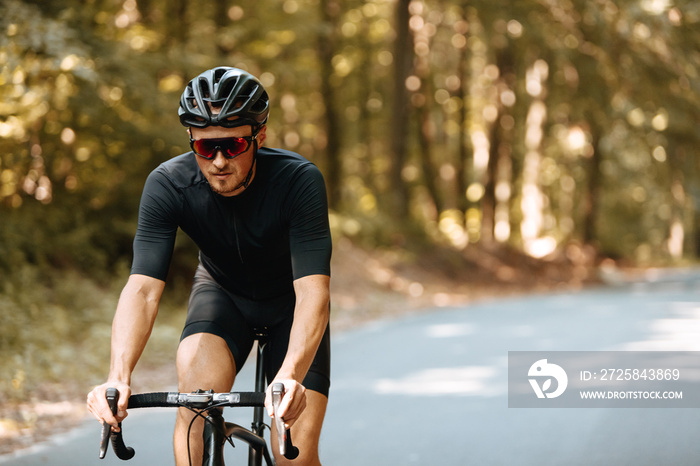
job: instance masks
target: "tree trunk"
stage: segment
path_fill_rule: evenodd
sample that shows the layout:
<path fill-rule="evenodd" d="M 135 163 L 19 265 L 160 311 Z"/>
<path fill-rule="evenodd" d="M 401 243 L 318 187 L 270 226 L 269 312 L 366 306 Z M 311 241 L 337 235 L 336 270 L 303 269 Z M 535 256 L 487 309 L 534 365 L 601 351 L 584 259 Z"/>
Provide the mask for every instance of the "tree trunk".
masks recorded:
<path fill-rule="evenodd" d="M 418 133 L 419 137 L 421 166 L 422 173 L 425 186 L 430 198 L 434 205 L 438 218 L 440 214 L 444 209 L 444 203 L 436 182 L 437 178 L 437 170 L 433 162 L 432 151 L 432 147 L 434 139 L 430 126 L 431 121 L 430 110 L 432 100 L 430 97 L 430 87 L 426 79 L 423 81 L 424 94 L 426 99 L 419 111 L 419 129 Z"/>
<path fill-rule="evenodd" d="M 342 165 L 340 159 L 340 138 L 339 117 L 336 107 L 336 92 L 332 82 L 333 76 L 332 60 L 336 47 L 335 31 L 337 31 L 337 25 L 340 12 L 340 3 L 336 0 L 321 0 L 320 5 L 323 24 L 318 38 L 319 50 L 319 57 L 321 64 L 321 92 L 325 108 L 325 121 L 327 139 L 326 154 L 326 165 L 325 176 L 328 187 L 328 200 L 330 209 L 337 209 L 340 202 L 341 190 Z"/>
<path fill-rule="evenodd" d="M 601 133 L 599 129 L 593 125 L 591 126 L 593 153 L 587 167 L 587 175 L 588 183 L 586 191 L 584 195 L 583 210 L 583 242 L 588 245 L 593 244 L 597 238 L 597 221 L 599 206 L 598 202 L 601 185 L 600 186 L 601 172 L 601 155 L 600 146 Z"/>
<path fill-rule="evenodd" d="M 408 95 L 405 82 L 410 73 L 411 65 L 412 42 L 409 27 L 409 8 L 410 0 L 397 0 L 396 7 L 396 36 L 394 52 L 394 96 L 391 123 L 391 133 L 392 159 L 390 177 L 390 184 L 392 189 L 393 207 L 392 212 L 397 219 L 404 220 L 408 218 L 409 212 L 409 196 L 408 189 L 403 180 L 402 173 L 405 164 L 407 148 L 408 120 Z"/>
<path fill-rule="evenodd" d="M 466 70 L 468 65 L 467 47 L 465 46 L 460 51 L 460 58 L 458 72 L 458 76 L 460 80 L 460 96 L 462 103 L 459 113 L 459 144 L 458 149 L 459 159 L 457 164 L 456 173 L 457 208 L 465 213 L 469 205 L 466 195 L 468 184 L 467 178 L 471 172 L 468 167 L 472 159 L 472 149 L 470 135 L 467 130 L 468 108 L 468 103 L 470 99 L 468 77 Z"/>

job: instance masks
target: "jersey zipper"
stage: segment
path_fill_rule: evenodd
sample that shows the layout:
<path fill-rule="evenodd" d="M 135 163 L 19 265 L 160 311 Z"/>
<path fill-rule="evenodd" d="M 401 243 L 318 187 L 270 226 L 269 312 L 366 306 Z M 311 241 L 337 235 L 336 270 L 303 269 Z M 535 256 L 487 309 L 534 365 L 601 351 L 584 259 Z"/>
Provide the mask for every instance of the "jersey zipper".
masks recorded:
<path fill-rule="evenodd" d="M 237 223 L 237 216 L 234 209 L 233 221 L 234 225 L 234 231 L 236 242 L 237 251 L 242 265 L 245 263 L 243 259 L 241 250 L 240 245 L 238 230 Z"/>

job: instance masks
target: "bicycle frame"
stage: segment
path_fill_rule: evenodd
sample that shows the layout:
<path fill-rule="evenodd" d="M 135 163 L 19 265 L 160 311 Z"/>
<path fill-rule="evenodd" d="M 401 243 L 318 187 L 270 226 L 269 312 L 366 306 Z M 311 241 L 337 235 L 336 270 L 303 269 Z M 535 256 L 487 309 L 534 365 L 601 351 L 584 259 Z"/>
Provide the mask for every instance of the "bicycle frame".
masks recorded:
<path fill-rule="evenodd" d="M 244 428 L 233 423 L 225 422 L 223 416 L 218 409 L 214 409 L 207 416 L 203 434 L 204 443 L 203 460 L 202 462 L 203 466 L 224 466 L 224 456 L 223 449 L 227 438 L 231 437 L 246 442 L 249 446 L 249 466 L 262 466 L 262 460 L 264 459 L 267 465 L 272 466 L 275 464 L 270 455 L 265 440 L 260 436 Z"/>

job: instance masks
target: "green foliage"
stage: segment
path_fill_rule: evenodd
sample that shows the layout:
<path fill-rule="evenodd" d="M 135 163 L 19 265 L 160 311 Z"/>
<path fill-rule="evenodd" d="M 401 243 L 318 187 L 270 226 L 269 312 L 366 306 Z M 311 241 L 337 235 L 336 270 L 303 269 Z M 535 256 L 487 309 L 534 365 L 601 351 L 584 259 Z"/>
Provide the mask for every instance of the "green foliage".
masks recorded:
<path fill-rule="evenodd" d="M 3 363 L 0 367 L 0 403 L 11 401 L 25 401 L 30 398 L 49 398 L 62 397 L 73 399 L 76 393 L 85 393 L 91 386 L 102 383 L 109 366 L 111 323 L 119 293 L 120 281 L 109 286 L 99 285 L 93 280 L 73 272 L 54 273 L 35 266 L 25 265 L 15 269 L 11 275 L 3 276 L 0 292 L 0 313 L 3 331 L 0 335 L 0 353 Z M 183 305 L 172 306 L 172 296 L 162 305 L 158 322 L 141 363 L 147 367 L 173 361 L 183 318 Z M 123 276 L 127 270 L 120 270 Z"/>
<path fill-rule="evenodd" d="M 59 383 L 67 390 L 85 387 L 92 374 L 103 372 L 109 361 L 109 350 L 110 324 L 113 305 L 114 291 L 108 292 L 98 287 L 91 281 L 72 273 L 48 277 L 36 267 L 25 265 L 14 270 L 13 274 L 4 278 L 0 298 L 0 308 L 2 312 L 3 330 L 0 340 L 0 350 L 4 363 L 0 367 L 0 394 L 5 401 L 16 399 L 26 399 L 27 394 L 40 395 L 43 387 Z"/>

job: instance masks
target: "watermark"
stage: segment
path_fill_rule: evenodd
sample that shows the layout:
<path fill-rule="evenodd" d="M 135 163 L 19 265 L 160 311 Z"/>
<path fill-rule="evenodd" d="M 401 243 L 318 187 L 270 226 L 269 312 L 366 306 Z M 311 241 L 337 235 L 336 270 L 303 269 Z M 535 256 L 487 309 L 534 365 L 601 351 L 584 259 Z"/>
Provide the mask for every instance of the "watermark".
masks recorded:
<path fill-rule="evenodd" d="M 528 372 L 528 379 L 534 391 L 538 398 L 555 398 L 564 393 L 568 385 L 568 376 L 561 366 L 554 364 L 548 363 L 546 359 L 542 359 L 535 362 L 530 368 Z M 553 391 L 548 391 L 552 385 L 552 381 L 555 381 L 555 387 Z"/>
<path fill-rule="evenodd" d="M 508 353 L 508 406 L 512 408 L 700 408 L 700 352 L 636 351 L 599 351 L 595 352 L 557 351 L 544 352 L 516 351 Z"/>

